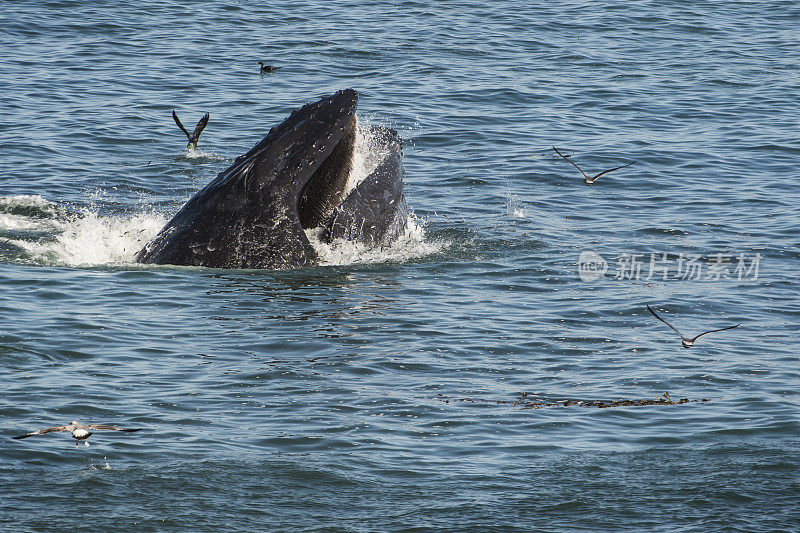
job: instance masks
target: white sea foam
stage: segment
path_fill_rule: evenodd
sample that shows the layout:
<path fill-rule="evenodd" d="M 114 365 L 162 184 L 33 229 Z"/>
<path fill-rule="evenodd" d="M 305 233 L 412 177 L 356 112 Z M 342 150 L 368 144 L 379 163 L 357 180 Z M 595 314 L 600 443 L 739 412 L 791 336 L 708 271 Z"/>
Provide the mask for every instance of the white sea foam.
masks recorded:
<path fill-rule="evenodd" d="M 380 247 L 371 247 L 363 243 L 350 241 L 343 239 L 334 239 L 330 244 L 320 240 L 318 236 L 322 232 L 322 228 L 307 232 L 311 242 L 320 258 L 320 264 L 335 266 L 355 264 L 373 264 L 389 262 L 405 262 L 438 253 L 450 246 L 450 242 L 443 240 L 432 240 L 425 237 L 424 222 L 418 220 L 412 215 L 408 216 L 406 232 L 398 239 L 389 245 Z"/>
<path fill-rule="evenodd" d="M 187 159 L 203 159 L 219 161 L 225 159 L 224 157 L 217 154 L 211 152 L 207 152 L 201 149 L 189 146 L 184 154 Z"/>
<path fill-rule="evenodd" d="M 34 257 L 41 256 L 52 258 L 55 262 L 72 266 L 115 264 L 132 263 L 135 253 L 159 231 L 167 221 L 164 217 L 153 213 L 140 213 L 127 216 L 101 216 L 91 211 L 84 211 L 81 216 L 64 222 L 62 230 L 52 242 L 31 243 L 33 248 L 28 250 Z"/>
<path fill-rule="evenodd" d="M 43 219 L 8 213 L 0 213 L 0 231 L 46 231 L 55 229 L 56 225 L 51 221 L 47 219 Z"/>
<path fill-rule="evenodd" d="M 90 210 L 84 210 L 81 214 L 66 219 L 46 221 L 46 227 L 41 221 L 20 217 L 21 222 L 16 225 L 26 229 L 47 230 L 53 237 L 32 240 L 4 238 L 4 241 L 25 251 L 28 260 L 35 263 L 77 266 L 123 265 L 134 263 L 134 256 L 164 225 L 168 219 L 162 215 L 146 212 L 123 216 L 102 216 Z M 427 239 L 423 223 L 410 214 L 406 233 L 390 245 L 382 247 L 370 247 L 364 244 L 340 239 L 327 243 L 318 239 L 319 230 L 308 232 L 310 240 L 318 254 L 322 265 L 373 264 L 387 262 L 403 262 L 437 253 L 448 247 L 450 242 Z"/>
<path fill-rule="evenodd" d="M 22 208 L 31 207 L 40 209 L 46 211 L 55 212 L 56 204 L 45 199 L 38 195 L 13 195 L 0 197 L 0 210 L 7 211 L 13 210 L 15 208 Z"/>
<path fill-rule="evenodd" d="M 166 221 L 163 216 L 150 212 L 145 212 L 121 216 L 103 216 L 90 209 L 85 209 L 78 213 L 69 214 L 55 204 L 37 197 L 0 197 L 0 208 L 11 213 L 0 213 L 0 232 L 15 231 L 14 237 L 3 237 L 4 242 L 24 251 L 31 262 L 75 266 L 86 266 L 131 263 L 136 252 L 159 231 Z M 16 214 L 20 208 L 33 207 L 36 211 L 26 214 Z M 31 232 L 30 238 L 26 238 L 25 232 Z M 40 236 L 41 231 L 48 234 L 44 237 Z"/>

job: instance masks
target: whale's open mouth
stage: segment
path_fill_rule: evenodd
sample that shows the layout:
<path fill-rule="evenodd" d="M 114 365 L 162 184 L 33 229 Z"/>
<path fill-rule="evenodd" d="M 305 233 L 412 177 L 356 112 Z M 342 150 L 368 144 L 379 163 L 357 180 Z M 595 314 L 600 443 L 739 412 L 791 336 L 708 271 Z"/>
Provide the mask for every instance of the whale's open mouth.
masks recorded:
<path fill-rule="evenodd" d="M 386 148 L 375 168 L 354 187 L 348 183 L 353 166 L 357 128 L 356 111 L 358 96 L 354 90 L 347 89 L 296 110 L 249 151 L 189 200 L 157 236 L 137 254 L 136 260 L 143 263 L 189 265 L 229 268 L 293 268 L 317 264 L 318 257 L 304 230 L 323 227 L 325 239 L 343 238 L 373 245 L 385 244 L 401 235 L 406 226 L 407 210 L 403 194 L 401 142 L 396 132 L 387 128 L 375 128 L 387 139 Z"/>
<path fill-rule="evenodd" d="M 297 210 L 301 224 L 304 229 L 309 229 L 321 226 L 333 215 L 334 210 L 341 202 L 344 197 L 353 165 L 357 125 L 355 115 L 328 157 L 324 159 L 304 187 L 298 200 Z"/>
<path fill-rule="evenodd" d="M 304 230 L 322 230 L 316 232 L 316 237 L 326 242 L 336 238 L 358 241 L 368 245 L 383 244 L 399 235 L 405 227 L 407 209 L 404 203 L 401 183 L 391 183 L 393 178 L 402 175 L 400 136 L 393 130 L 379 126 L 361 126 L 355 118 L 329 156 L 323 161 L 305 187 L 298 201 L 298 214 Z M 396 208 L 399 215 L 391 217 L 393 228 L 384 227 L 388 211 Z"/>

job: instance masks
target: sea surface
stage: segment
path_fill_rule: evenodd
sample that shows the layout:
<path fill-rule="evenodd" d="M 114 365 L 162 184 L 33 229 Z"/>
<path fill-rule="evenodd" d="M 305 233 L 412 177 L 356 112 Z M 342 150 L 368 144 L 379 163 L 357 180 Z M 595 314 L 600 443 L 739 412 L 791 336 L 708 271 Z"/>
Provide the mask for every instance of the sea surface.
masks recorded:
<path fill-rule="evenodd" d="M 0 525 L 12 531 L 61 531 L 82 526 L 95 531 L 797 531 L 800 527 L 800 282 L 800 5 L 795 1 L 472 1 L 112 2 L 7 0 L 0 12 Z M 359 91 L 358 123 L 396 128 L 404 141 L 405 193 L 412 213 L 409 234 L 391 247 L 373 250 L 341 243 L 321 250 L 321 266 L 280 272 L 137 265 L 132 257 L 194 193 L 302 104 L 345 88 Z M 14 441 L 10 437 L 73 420 L 143 429 L 137 433 L 95 432 L 88 448 L 61 432 Z M 191 129 L 206 111 L 211 117 L 197 149 L 189 151 L 171 110 Z M 647 311 L 648 305 L 687 337 L 726 326 L 684 350 L 677 334 Z M 586 186 L 573 162 L 590 175 L 632 162 Z M 281 68 L 261 76 L 258 60 Z"/>

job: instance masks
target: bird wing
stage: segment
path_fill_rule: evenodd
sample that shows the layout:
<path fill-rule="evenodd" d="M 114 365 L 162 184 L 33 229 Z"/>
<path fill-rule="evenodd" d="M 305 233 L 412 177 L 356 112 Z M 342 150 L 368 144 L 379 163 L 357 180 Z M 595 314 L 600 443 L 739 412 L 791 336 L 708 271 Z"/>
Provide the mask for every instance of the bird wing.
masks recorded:
<path fill-rule="evenodd" d="M 723 328 L 707 331 L 698 335 L 692 339 L 691 338 L 691 342 L 695 341 L 702 336 L 703 336 L 709 333 L 717 332 L 735 328 L 742 324 L 735 324 L 737 325 L 730 326 Z"/>
<path fill-rule="evenodd" d="M 209 113 L 206 113 L 200 120 L 197 124 L 190 138 L 191 139 L 196 141 L 199 137 L 201 133 L 207 125 L 209 118 Z"/>
<path fill-rule="evenodd" d="M 121 428 L 116 426 L 104 424 L 89 424 L 84 427 L 89 428 L 87 429 L 98 430 L 123 431 L 126 432 L 134 432 L 140 430 L 144 428 Z"/>
<path fill-rule="evenodd" d="M 634 160 L 629 163 L 607 170 L 604 171 L 598 174 L 592 178 L 592 180 L 596 180 L 598 178 L 603 175 L 626 167 L 631 165 L 637 161 Z"/>
<path fill-rule="evenodd" d="M 585 179 L 590 179 L 577 165 L 566 156 L 559 151 L 558 149 L 553 146 L 553 148 L 556 152 L 559 155 L 565 160 L 571 164 L 583 175 Z"/>
<path fill-rule="evenodd" d="M 650 312 L 652 314 L 659 320 L 664 323 L 679 335 L 682 339 L 684 338 L 682 334 L 674 327 L 658 315 L 656 313 L 648 304 L 647 308 Z"/>
<path fill-rule="evenodd" d="M 173 109 L 172 115 L 174 120 L 180 129 L 184 132 L 187 137 L 187 138 L 191 139 L 190 135 L 179 119 L 177 115 Z"/>
<path fill-rule="evenodd" d="M 22 435 L 11 437 L 14 439 L 23 439 L 31 436 L 42 435 L 47 433 L 64 431 L 68 431 L 70 430 L 69 426 L 57 426 L 45 428 L 32 432 Z"/>

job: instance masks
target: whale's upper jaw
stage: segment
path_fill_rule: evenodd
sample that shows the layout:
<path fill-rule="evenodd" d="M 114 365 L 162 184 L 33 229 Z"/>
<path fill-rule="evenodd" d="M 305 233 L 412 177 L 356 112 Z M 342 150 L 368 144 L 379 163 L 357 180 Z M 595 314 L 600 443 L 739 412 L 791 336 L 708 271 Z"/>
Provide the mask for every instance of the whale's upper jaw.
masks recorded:
<path fill-rule="evenodd" d="M 295 110 L 284 122 L 270 129 L 269 133 L 247 153 L 237 158 L 232 166 L 221 173 L 205 188 L 207 189 L 239 179 L 250 193 L 266 185 L 290 186 L 292 192 L 299 195 L 316 170 L 334 150 L 355 120 L 358 96 L 354 89 L 346 89 Z"/>
<path fill-rule="evenodd" d="M 317 114 L 327 133 L 318 136 L 320 141 L 313 143 L 310 168 L 314 169 L 312 176 L 302 178 L 302 185 L 296 205 L 302 228 L 314 228 L 323 225 L 343 199 L 351 170 L 355 144 L 357 122 L 355 113 L 358 97 L 354 90 L 348 88 L 313 105 L 321 108 L 312 112 Z"/>

